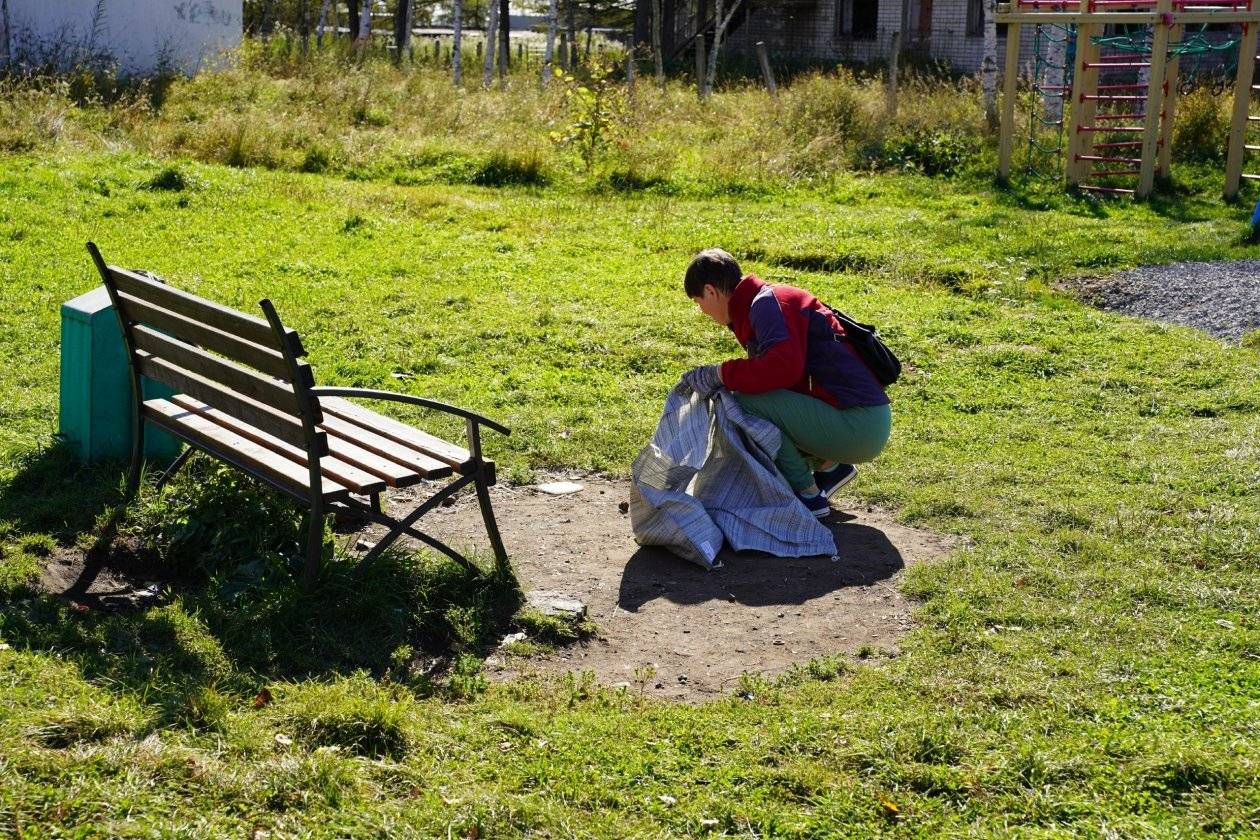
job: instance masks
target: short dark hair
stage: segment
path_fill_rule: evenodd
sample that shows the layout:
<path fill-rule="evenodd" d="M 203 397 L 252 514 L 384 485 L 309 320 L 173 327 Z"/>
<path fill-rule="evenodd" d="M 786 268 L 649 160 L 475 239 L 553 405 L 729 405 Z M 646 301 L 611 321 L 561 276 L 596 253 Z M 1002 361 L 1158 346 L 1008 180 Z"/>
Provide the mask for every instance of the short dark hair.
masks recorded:
<path fill-rule="evenodd" d="M 687 295 L 692 298 L 701 297 L 705 285 L 712 285 L 719 291 L 726 294 L 732 293 L 743 277 L 739 264 L 731 254 L 719 248 L 710 248 L 702 251 L 692 259 L 685 272 L 684 287 Z"/>

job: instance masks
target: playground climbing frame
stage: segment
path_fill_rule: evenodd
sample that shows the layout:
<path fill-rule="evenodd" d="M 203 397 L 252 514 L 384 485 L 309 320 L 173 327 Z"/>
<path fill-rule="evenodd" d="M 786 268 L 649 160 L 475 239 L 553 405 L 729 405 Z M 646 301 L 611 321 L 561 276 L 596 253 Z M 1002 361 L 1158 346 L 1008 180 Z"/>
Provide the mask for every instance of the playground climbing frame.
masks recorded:
<path fill-rule="evenodd" d="M 1231 127 L 1228 143 L 1224 196 L 1231 201 L 1237 195 L 1241 179 L 1260 180 L 1260 175 L 1242 172 L 1245 156 L 1260 153 L 1260 140 L 1250 142 L 1249 130 L 1260 129 L 1260 113 L 1252 114 L 1253 81 L 1260 19 L 1260 0 L 1017 0 L 1000 6 L 995 22 L 1007 25 L 998 176 L 1009 179 L 1013 153 L 1022 27 L 1033 27 L 1034 62 L 1030 119 L 1029 160 L 1038 149 L 1038 126 L 1057 128 L 1067 186 L 1086 191 L 1149 196 L 1156 177 L 1170 174 L 1170 148 L 1182 57 L 1210 51 L 1220 52 L 1235 46 L 1205 37 L 1210 24 L 1239 25 Z M 1060 78 L 1048 81 L 1044 70 L 1057 65 L 1045 55 L 1044 44 L 1055 40 L 1054 32 L 1064 33 L 1067 61 Z M 1068 101 L 1061 117 L 1052 111 L 1038 112 L 1039 103 L 1066 92 Z M 1119 34 L 1106 33 L 1110 24 Z M 1132 186 L 1117 185 L 1128 178 Z"/>

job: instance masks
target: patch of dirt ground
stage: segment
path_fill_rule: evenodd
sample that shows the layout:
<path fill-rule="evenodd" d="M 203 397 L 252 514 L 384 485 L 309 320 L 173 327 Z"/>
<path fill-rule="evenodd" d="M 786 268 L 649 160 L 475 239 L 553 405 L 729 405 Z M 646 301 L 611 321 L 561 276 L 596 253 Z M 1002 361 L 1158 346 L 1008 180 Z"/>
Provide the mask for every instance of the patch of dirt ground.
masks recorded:
<path fill-rule="evenodd" d="M 819 655 L 858 652 L 864 645 L 890 652 L 911 624 L 912 603 L 898 588 L 904 568 L 943 555 L 953 547 L 954 538 L 897 524 L 888 513 L 837 496 L 828 524 L 838 546 L 838 557 L 778 558 L 755 552 L 722 551 L 723 568 L 708 572 L 661 549 L 639 547 L 632 538 L 629 514 L 621 511 L 629 496 L 629 480 L 585 476 L 561 476 L 582 484 L 581 492 L 554 497 L 530 487 L 495 486 L 492 490 L 494 507 L 504 541 L 524 589 L 556 591 L 583 601 L 599 630 L 594 639 L 535 658 L 491 656 L 491 677 L 506 680 L 529 670 L 549 674 L 589 671 L 603 684 L 636 686 L 636 669 L 654 665 L 655 674 L 645 687 L 650 696 L 699 702 L 736 689 L 742 672 L 775 675 Z M 461 550 L 473 545 L 488 555 L 489 547 L 474 495 L 462 494 L 450 507 L 440 507 L 420 521 L 422 529 Z M 384 530 L 374 526 L 358 535 L 370 542 Z M 410 501 L 410 491 L 393 493 L 398 503 Z"/>

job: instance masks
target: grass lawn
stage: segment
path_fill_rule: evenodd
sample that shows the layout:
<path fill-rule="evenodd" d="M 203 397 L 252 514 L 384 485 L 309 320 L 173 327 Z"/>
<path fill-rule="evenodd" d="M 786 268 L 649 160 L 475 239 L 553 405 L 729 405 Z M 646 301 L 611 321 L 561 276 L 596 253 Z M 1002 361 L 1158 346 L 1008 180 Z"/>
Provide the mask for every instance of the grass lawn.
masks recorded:
<path fill-rule="evenodd" d="M 1260 247 L 1241 245 L 1242 211 L 1222 206 L 1209 189 L 1145 204 L 1080 202 L 1045 191 L 908 175 L 840 176 L 823 189 L 767 190 L 714 199 L 545 187 L 408 186 L 181 162 L 173 179 L 162 162 L 124 151 L 0 156 L 0 697 L 0 831 L 20 836 L 336 835 L 741 836 L 1254 836 L 1260 832 L 1260 495 L 1260 355 L 1194 333 L 1097 312 L 1052 289 L 1059 278 L 1166 260 L 1257 257 Z M 137 615 L 84 615 L 28 589 L 47 553 L 88 538 L 95 518 L 116 498 L 117 469 L 74 466 L 56 446 L 59 303 L 97 284 L 82 242 L 91 238 L 113 263 L 152 270 L 182 287 L 251 311 L 265 295 L 303 336 L 320 382 L 399 389 L 463 403 L 513 427 L 513 437 L 486 441 L 514 481 L 554 466 L 623 472 L 654 426 L 665 393 L 683 370 L 739 351 L 681 293 L 681 271 L 696 249 L 720 244 L 765 278 L 802 285 L 883 330 L 910 367 L 894 390 L 894 442 L 850 492 L 916 523 L 967 537 L 948 561 L 912 569 L 903 585 L 923 604 L 899 655 L 819 661 L 775 683 L 748 678 L 746 697 L 683 708 L 593 686 L 586 678 L 485 687 L 470 654 L 495 637 L 512 605 L 502 585 L 471 582 L 437 558 L 396 556 L 362 586 L 351 585 L 339 561 L 310 598 L 287 583 L 283 559 L 298 521 L 292 509 L 207 466 L 136 512 L 134 530 L 198 583 L 166 605 Z M 450 681 L 436 687 L 408 672 L 409 646 L 460 652 Z"/>

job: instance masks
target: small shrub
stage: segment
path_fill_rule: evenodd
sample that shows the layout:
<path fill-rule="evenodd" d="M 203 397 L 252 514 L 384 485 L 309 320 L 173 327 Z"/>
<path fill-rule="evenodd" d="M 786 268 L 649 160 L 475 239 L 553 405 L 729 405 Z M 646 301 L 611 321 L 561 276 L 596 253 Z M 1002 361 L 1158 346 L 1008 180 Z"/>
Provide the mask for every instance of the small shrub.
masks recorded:
<path fill-rule="evenodd" d="M 1260 351 L 1260 329 L 1253 329 L 1243 335 L 1240 341 L 1240 346 L 1255 350 Z"/>
<path fill-rule="evenodd" d="M 191 178 L 183 173 L 177 166 L 167 166 L 157 173 L 144 184 L 144 188 L 156 191 L 166 191 L 179 192 L 189 188 L 192 184 Z"/>
<path fill-rule="evenodd" d="M 561 130 L 552 132 L 551 137 L 555 145 L 573 150 L 585 172 L 590 173 L 601 159 L 616 135 L 626 109 L 625 93 L 613 78 L 614 64 L 600 61 L 592 64 L 588 69 L 589 79 L 582 81 L 569 76 L 562 77 L 566 85 L 564 94 L 570 123 Z"/>
<path fill-rule="evenodd" d="M 469 654 L 460 654 L 455 660 L 448 677 L 444 692 L 448 698 L 454 700 L 471 700 L 481 695 L 487 689 L 487 683 L 483 673 L 481 660 Z"/>
<path fill-rule="evenodd" d="M 496 187 L 513 185 L 542 186 L 548 182 L 541 157 L 535 153 L 518 156 L 496 152 L 474 170 L 468 178 L 468 182 L 475 185 Z"/>
<path fill-rule="evenodd" d="M 331 156 L 327 149 L 322 146 L 311 146 L 306 151 L 299 169 L 304 173 L 322 173 L 329 169 L 331 162 Z"/>
<path fill-rule="evenodd" d="M 1173 126 L 1172 153 L 1177 160 L 1191 162 L 1218 162 L 1224 159 L 1230 124 L 1230 118 L 1226 105 L 1227 100 L 1213 96 L 1209 89 L 1197 89 L 1178 99 L 1176 119 Z"/>
<path fill-rule="evenodd" d="M 513 623 L 534 640 L 549 645 L 566 645 L 593 636 L 596 631 L 595 625 L 586 616 L 577 622 L 560 617 L 547 615 L 538 610 L 527 607 L 522 609 L 514 616 Z"/>
<path fill-rule="evenodd" d="M 957 173 L 980 153 L 978 144 L 973 138 L 952 130 L 915 129 L 908 134 L 879 141 L 868 145 L 859 152 L 859 160 L 869 168 L 878 169 L 896 169 L 921 173 L 930 176 L 949 176 Z"/>

